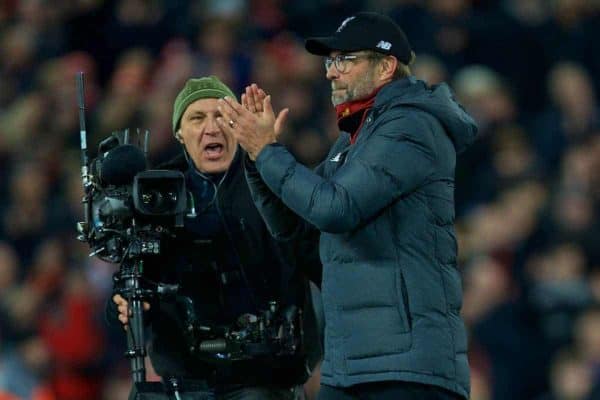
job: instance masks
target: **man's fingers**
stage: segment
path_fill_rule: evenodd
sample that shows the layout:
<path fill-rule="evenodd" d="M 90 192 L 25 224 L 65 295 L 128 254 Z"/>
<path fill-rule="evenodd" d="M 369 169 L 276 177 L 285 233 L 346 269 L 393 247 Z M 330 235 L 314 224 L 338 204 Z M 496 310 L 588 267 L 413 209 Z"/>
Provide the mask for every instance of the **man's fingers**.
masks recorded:
<path fill-rule="evenodd" d="M 230 126 L 230 123 L 235 124 L 238 117 L 236 113 L 235 117 L 234 114 L 235 112 L 223 98 L 218 101 L 218 109 L 222 116 L 216 118 L 218 124 L 224 129 L 228 132 L 231 130 L 232 126 Z"/>
<path fill-rule="evenodd" d="M 128 323 L 129 318 L 132 314 L 132 310 L 128 306 L 128 302 L 119 295 L 115 295 L 112 299 L 117 304 L 118 316 L 119 321 L 126 327 Z M 143 302 L 142 305 L 143 310 L 146 311 L 150 310 L 150 304 L 147 302 Z"/>
<path fill-rule="evenodd" d="M 236 123 L 240 117 L 239 112 L 234 108 L 234 102 L 227 98 L 223 98 L 218 101 L 218 109 L 220 112 L 222 118 L 227 125 L 230 121 Z M 238 105 L 236 101 L 235 105 Z"/>
<path fill-rule="evenodd" d="M 235 112 L 239 114 L 242 114 L 247 111 L 244 107 L 233 98 L 227 96 L 223 98 L 224 103 L 225 103 Z"/>
<path fill-rule="evenodd" d="M 271 96 L 268 96 L 263 99 L 263 108 L 268 112 L 273 112 L 273 107 L 271 104 Z"/>
<path fill-rule="evenodd" d="M 124 302 L 120 303 L 117 308 L 120 313 L 125 313 L 128 309 L 128 304 L 125 300 Z M 147 311 L 150 309 L 150 304 L 147 302 L 143 302 L 143 308 L 146 312 Z"/>
<path fill-rule="evenodd" d="M 236 126 L 234 121 L 233 121 L 229 115 L 222 111 L 222 117 L 218 117 L 216 120 L 217 123 L 223 132 L 231 134 L 235 136 L 235 131 L 233 128 Z"/>
<path fill-rule="evenodd" d="M 128 323 L 128 317 L 122 314 L 119 314 L 118 318 L 120 322 L 124 325 L 127 325 Z"/>
<path fill-rule="evenodd" d="M 262 102 L 263 108 L 266 113 L 273 113 L 273 111 L 271 103 L 271 96 L 269 95 L 265 97 Z"/>
<path fill-rule="evenodd" d="M 266 96 L 266 92 L 260 88 L 255 84 L 253 84 L 253 92 L 255 99 L 255 101 L 257 105 L 258 111 L 263 111 L 263 109 L 262 105 L 264 100 Z"/>
<path fill-rule="evenodd" d="M 250 106 L 248 102 L 248 95 L 247 97 L 246 93 L 242 93 L 241 96 L 241 102 L 243 106 L 247 109 L 250 109 Z"/>
<path fill-rule="evenodd" d="M 221 116 L 217 118 L 217 122 L 222 129 L 227 133 L 232 133 L 234 134 L 245 131 L 252 128 L 260 116 L 245 108 L 234 99 L 229 97 L 227 97 L 219 100 L 218 110 L 220 111 Z M 250 99 L 249 103 L 251 106 L 252 102 Z"/>
<path fill-rule="evenodd" d="M 251 90 L 255 106 L 257 110 L 257 112 L 261 112 L 263 110 L 262 106 L 262 102 L 263 98 L 259 95 L 258 88 L 257 84 L 252 84 L 251 86 Z"/>
<path fill-rule="evenodd" d="M 254 83 L 246 87 L 246 97 L 248 100 L 249 105 L 248 110 L 254 113 L 262 111 L 262 101 L 264 97 L 259 96 L 259 87 Z"/>
<path fill-rule="evenodd" d="M 218 100 L 218 108 L 221 113 L 225 119 L 227 121 L 231 119 L 235 121 L 238 117 L 238 113 L 236 109 L 233 104 L 235 102 L 237 105 L 237 102 L 226 96 L 226 97 L 222 98 Z M 239 107 L 243 108 L 242 106 Z"/>
<path fill-rule="evenodd" d="M 251 86 L 247 86 L 245 89 L 245 94 L 243 95 L 245 98 L 248 104 L 244 104 L 246 109 L 254 113 L 257 112 L 256 102 L 254 97 L 253 94 Z"/>

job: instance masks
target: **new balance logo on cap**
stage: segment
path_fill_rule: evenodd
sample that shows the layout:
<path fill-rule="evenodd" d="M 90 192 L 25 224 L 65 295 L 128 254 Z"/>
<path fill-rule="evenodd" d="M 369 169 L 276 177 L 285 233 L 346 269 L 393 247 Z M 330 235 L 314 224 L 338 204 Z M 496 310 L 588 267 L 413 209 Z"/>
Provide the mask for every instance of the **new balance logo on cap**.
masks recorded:
<path fill-rule="evenodd" d="M 378 48 L 385 50 L 390 50 L 392 46 L 393 45 L 389 42 L 381 40 L 376 46 Z"/>

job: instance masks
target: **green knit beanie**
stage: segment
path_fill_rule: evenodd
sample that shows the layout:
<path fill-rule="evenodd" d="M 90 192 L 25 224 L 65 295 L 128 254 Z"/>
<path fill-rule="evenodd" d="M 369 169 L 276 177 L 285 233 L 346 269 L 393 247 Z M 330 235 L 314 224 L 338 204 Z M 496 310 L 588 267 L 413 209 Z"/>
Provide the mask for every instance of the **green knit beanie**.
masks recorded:
<path fill-rule="evenodd" d="M 208 98 L 221 98 L 228 96 L 236 99 L 236 97 L 229 87 L 227 86 L 216 77 L 211 75 L 207 77 L 189 79 L 177 96 L 174 103 L 172 121 L 173 134 L 175 133 L 179 127 L 180 120 L 187 107 L 196 100 Z"/>

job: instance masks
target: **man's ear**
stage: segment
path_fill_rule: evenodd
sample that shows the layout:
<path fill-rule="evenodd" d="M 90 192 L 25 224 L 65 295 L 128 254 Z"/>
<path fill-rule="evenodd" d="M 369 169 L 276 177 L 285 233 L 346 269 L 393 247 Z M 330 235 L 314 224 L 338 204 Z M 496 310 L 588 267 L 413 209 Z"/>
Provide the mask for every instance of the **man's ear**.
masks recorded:
<path fill-rule="evenodd" d="M 183 144 L 184 142 L 183 138 L 181 134 L 181 130 L 180 129 L 175 132 L 175 136 L 178 141 Z"/>
<path fill-rule="evenodd" d="M 398 66 L 399 62 L 396 57 L 392 56 L 389 56 L 382 58 L 379 64 L 380 79 L 384 81 L 391 80 Z"/>

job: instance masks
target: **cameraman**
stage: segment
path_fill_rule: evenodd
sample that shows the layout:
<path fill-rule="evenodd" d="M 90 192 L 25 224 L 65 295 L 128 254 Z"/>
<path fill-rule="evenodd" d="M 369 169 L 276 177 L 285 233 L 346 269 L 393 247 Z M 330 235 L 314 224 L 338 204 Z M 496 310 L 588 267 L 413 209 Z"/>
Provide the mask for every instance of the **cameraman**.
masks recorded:
<path fill-rule="evenodd" d="M 320 347 L 318 340 L 299 349 L 294 355 L 249 357 L 230 360 L 217 360 L 191 352 L 189 339 L 185 334 L 186 316 L 193 315 L 203 326 L 233 326 L 240 316 L 247 314 L 257 315 L 268 307 L 270 301 L 276 301 L 281 310 L 294 305 L 304 309 L 304 317 L 313 315 L 310 307 L 305 307 L 308 290 L 307 273 L 320 279 L 320 265 L 316 248 L 307 242 L 278 243 L 272 239 L 254 205 L 245 180 L 242 161 L 244 153 L 233 136 L 222 131 L 215 120 L 219 117 L 218 99 L 226 96 L 235 97 L 231 90 L 215 76 L 189 80 L 175 99 L 172 124 L 175 137 L 183 146 L 183 154 L 160 168 L 181 170 L 185 174 L 187 190 L 192 194 L 197 217 L 185 217 L 184 231 L 162 247 L 164 255 L 146 261 L 144 276 L 149 281 L 180 285 L 175 296 L 161 297 L 144 304 L 151 334 L 149 353 L 154 369 L 165 380 L 177 378 L 183 394 L 197 389 L 210 392 L 220 399 L 291 399 L 302 398 L 301 384 L 308 378 L 308 369 L 318 360 Z M 128 323 L 127 301 L 116 293 L 108 305 L 108 317 L 116 324 L 116 316 L 124 326 Z M 305 337 L 317 338 L 310 324 L 305 324 Z M 306 349 L 314 353 L 312 362 L 307 362 Z"/>

